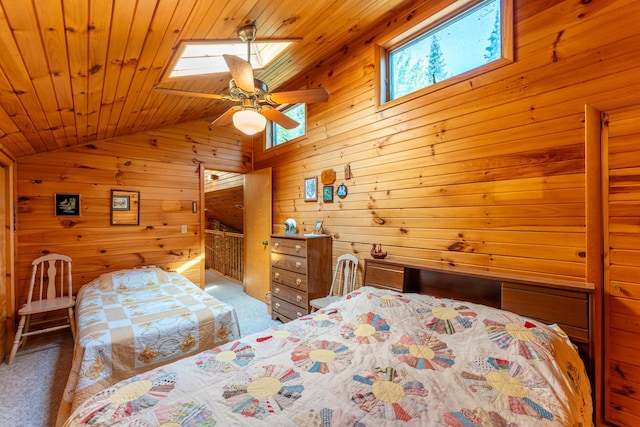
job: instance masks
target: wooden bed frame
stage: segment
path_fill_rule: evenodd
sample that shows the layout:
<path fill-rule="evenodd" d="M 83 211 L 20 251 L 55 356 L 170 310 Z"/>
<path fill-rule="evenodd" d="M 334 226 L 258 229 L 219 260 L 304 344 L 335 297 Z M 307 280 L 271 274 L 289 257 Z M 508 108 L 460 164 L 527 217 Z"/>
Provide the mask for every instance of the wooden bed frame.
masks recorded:
<path fill-rule="evenodd" d="M 509 275 L 491 275 L 476 271 L 459 269 L 447 270 L 428 265 L 412 264 L 366 258 L 363 285 L 405 292 L 412 292 L 472 302 L 511 311 L 548 324 L 556 323 L 564 330 L 576 346 L 588 372 L 592 384 L 594 384 L 593 334 L 593 300 L 594 286 L 590 283 L 542 279 Z"/>

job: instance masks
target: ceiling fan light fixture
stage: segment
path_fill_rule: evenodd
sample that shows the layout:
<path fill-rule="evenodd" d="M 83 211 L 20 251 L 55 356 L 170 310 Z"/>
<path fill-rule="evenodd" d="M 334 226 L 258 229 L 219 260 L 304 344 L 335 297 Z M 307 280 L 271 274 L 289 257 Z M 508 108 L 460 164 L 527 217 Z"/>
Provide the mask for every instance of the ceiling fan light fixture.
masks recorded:
<path fill-rule="evenodd" d="M 235 113 L 232 118 L 234 126 L 239 130 L 248 135 L 253 135 L 264 130 L 266 126 L 267 120 L 265 117 L 253 109 L 243 109 Z"/>

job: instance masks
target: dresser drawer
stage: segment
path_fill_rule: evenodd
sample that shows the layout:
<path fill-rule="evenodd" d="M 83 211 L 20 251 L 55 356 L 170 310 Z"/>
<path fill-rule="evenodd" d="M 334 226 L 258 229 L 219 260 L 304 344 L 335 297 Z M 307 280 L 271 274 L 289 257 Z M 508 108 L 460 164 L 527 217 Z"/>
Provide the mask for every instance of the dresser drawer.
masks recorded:
<path fill-rule="evenodd" d="M 274 296 L 272 299 L 272 311 L 276 314 L 280 314 L 289 319 L 295 319 L 304 315 L 308 314 L 308 310 L 302 308 L 296 305 L 290 303 Z M 277 318 L 277 315 L 273 316 Z"/>
<path fill-rule="evenodd" d="M 300 307 L 306 310 L 308 304 L 308 300 L 307 295 L 305 291 L 301 291 L 274 283 L 272 283 L 272 297 L 276 297 L 283 300 Z"/>
<path fill-rule="evenodd" d="M 405 272 L 404 266 L 366 259 L 365 262 L 365 270 L 364 285 L 378 288 L 389 289 L 402 292 L 403 288 Z"/>
<path fill-rule="evenodd" d="M 287 270 L 301 274 L 306 274 L 307 270 L 307 259 L 296 256 L 284 254 L 273 253 L 271 254 L 272 266 L 275 267 Z"/>
<path fill-rule="evenodd" d="M 272 242 L 272 246 L 271 251 L 274 253 L 285 254 L 299 256 L 306 256 L 307 245 L 305 240 L 301 240 L 283 239 L 274 238 Z"/>
<path fill-rule="evenodd" d="M 272 287 L 276 285 L 284 285 L 303 291 L 307 291 L 307 279 L 306 275 L 274 267 L 271 269 L 272 277 Z"/>
<path fill-rule="evenodd" d="M 555 321 L 573 340 L 584 341 L 589 341 L 589 304 L 588 295 L 584 292 L 548 288 L 530 285 L 502 282 L 502 308 L 549 324 Z"/>

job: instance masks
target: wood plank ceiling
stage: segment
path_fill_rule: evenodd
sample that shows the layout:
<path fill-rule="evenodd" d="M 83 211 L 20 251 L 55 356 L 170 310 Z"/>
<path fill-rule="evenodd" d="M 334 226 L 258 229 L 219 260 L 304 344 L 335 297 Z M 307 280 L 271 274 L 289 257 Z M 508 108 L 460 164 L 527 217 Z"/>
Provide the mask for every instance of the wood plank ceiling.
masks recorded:
<path fill-rule="evenodd" d="M 255 21 L 258 27 L 258 38 L 302 37 L 302 41 L 295 44 L 267 69 L 256 73 L 256 77 L 268 83 L 271 91 L 282 88 L 297 74 L 321 62 L 363 31 L 394 17 L 396 11 L 417 2 L 413 0 L 241 0 L 0 0 L 0 148 L 17 158 L 37 153 L 203 118 L 215 118 L 231 106 L 227 102 L 158 94 L 154 90 L 179 41 L 201 39 L 237 39 L 237 28 Z M 227 90 L 230 74 L 224 73 L 208 79 L 191 79 L 162 86 L 217 93 Z"/>

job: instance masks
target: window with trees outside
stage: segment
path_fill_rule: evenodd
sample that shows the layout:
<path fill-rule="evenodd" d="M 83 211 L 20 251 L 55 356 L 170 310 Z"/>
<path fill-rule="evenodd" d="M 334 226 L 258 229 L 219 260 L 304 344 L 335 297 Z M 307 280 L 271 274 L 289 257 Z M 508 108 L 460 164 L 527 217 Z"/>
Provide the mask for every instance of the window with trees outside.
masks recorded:
<path fill-rule="evenodd" d="M 267 148 L 276 146 L 300 137 L 306 135 L 306 104 L 302 103 L 298 104 L 294 104 L 281 110 L 283 114 L 291 118 L 299 123 L 299 126 L 293 129 L 285 129 L 274 122 L 270 122 L 270 131 L 267 137 Z"/>
<path fill-rule="evenodd" d="M 441 11 L 432 18 L 434 22 L 430 23 L 428 18 L 417 25 L 418 29 L 410 30 L 381 45 L 380 104 L 398 99 L 417 92 L 421 94 L 459 81 L 511 62 L 513 46 L 512 35 L 512 0 L 484 0 L 478 1 L 455 2 L 451 7 L 458 7 L 455 11 Z M 439 16 L 446 13 L 449 18 L 444 20 Z M 462 2 L 463 6 L 455 5 Z"/>

